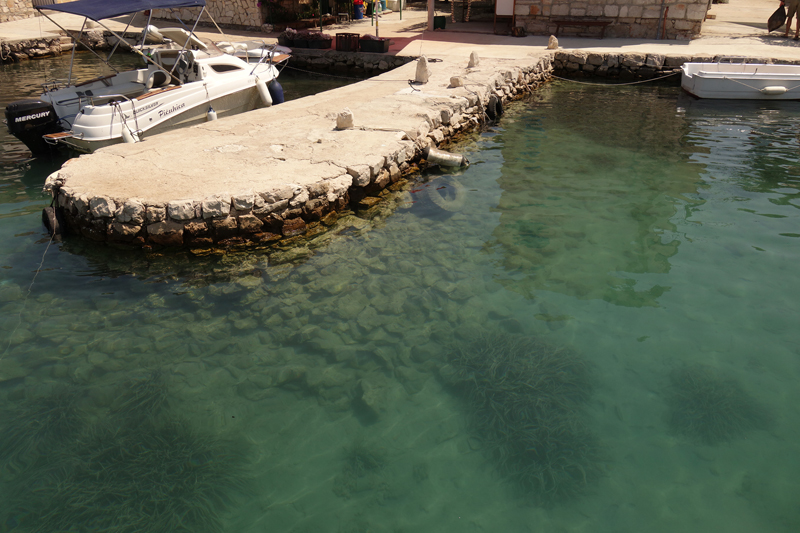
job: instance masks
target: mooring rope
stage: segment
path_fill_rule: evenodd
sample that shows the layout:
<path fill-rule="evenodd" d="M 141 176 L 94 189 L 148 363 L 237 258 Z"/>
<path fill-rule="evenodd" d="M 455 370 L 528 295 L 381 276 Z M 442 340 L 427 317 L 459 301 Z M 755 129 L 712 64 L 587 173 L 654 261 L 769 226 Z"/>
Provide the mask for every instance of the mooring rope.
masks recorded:
<path fill-rule="evenodd" d="M 762 89 L 749 85 L 736 79 L 727 77 L 728 76 L 723 76 L 723 79 L 737 83 L 754 90 L 762 93 Z M 795 85 L 794 87 L 788 88 L 787 87 L 786 92 L 788 92 L 797 89 L 800 85 Z"/>
<path fill-rule="evenodd" d="M 22 315 L 25 309 L 32 290 L 32 288 L 38 275 L 41 270 L 47 253 L 55 238 L 55 232 L 53 232 L 43 254 L 39 265 L 28 288 L 27 292 L 23 301 L 22 306 L 18 314 L 18 320 L 16 325 L 10 336 L 6 347 L 4 351 L 0 356 L 0 360 L 6 355 L 12 343 L 14 335 L 15 335 L 22 323 Z"/>
<path fill-rule="evenodd" d="M 608 86 L 619 86 L 634 85 L 656 81 L 667 78 L 673 76 L 681 74 L 681 72 L 677 71 L 664 76 L 659 77 L 646 80 L 642 80 L 633 82 L 617 83 L 600 83 L 582 82 L 577 80 L 566 78 L 560 77 L 553 74 L 550 74 L 551 77 L 564 81 L 587 85 Z"/>

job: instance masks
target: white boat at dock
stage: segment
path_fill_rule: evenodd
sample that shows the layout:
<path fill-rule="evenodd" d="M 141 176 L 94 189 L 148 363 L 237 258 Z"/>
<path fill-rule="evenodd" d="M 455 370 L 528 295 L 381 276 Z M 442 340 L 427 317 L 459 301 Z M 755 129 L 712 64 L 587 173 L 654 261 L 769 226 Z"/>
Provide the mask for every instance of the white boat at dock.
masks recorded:
<path fill-rule="evenodd" d="M 800 65 L 787 65 L 756 63 L 733 63 L 718 62 L 714 63 L 683 63 L 681 86 L 687 93 L 698 98 L 713 99 L 783 100 L 800 100 Z"/>
<path fill-rule="evenodd" d="M 130 47 L 144 59 L 143 67 L 85 81 L 74 84 L 71 67 L 69 80 L 46 82 L 39 98 L 13 102 L 6 107 L 5 115 L 9 131 L 24 143 L 35 155 L 49 151 L 53 145 L 62 145 L 81 152 L 91 152 L 104 146 L 121 142 L 137 142 L 160 132 L 283 102 L 283 91 L 277 80 L 280 72 L 277 67 L 290 57 L 284 50 L 257 43 L 231 43 L 227 53 L 208 40 L 200 39 L 191 28 L 163 28 L 155 31 L 149 18 L 141 37 L 142 43 L 164 40 L 161 44 Z M 102 25 L 102 20 L 159 8 L 200 7 L 199 21 L 205 9 L 205 0 L 76 0 L 68 3 L 44 6 L 40 8 L 75 14 L 97 22 L 123 43 L 123 38 Z M 105 59 L 93 51 L 106 65 L 116 48 Z M 75 41 L 77 47 L 84 29 Z"/>

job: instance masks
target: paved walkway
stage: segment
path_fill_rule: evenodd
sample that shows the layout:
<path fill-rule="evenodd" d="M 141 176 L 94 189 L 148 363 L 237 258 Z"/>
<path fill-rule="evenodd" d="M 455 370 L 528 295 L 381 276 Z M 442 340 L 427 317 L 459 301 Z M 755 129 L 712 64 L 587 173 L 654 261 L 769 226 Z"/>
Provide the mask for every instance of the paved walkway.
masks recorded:
<path fill-rule="evenodd" d="M 564 38 L 558 39 L 562 48 L 601 51 L 637 52 L 687 55 L 716 54 L 800 60 L 800 42 L 783 39 L 783 29 L 768 34 L 766 30 L 767 19 L 780 3 L 775 0 L 730 0 L 729 4 L 714 4 L 709 12 L 717 18 L 704 22 L 701 38 L 690 41 Z M 450 56 L 468 56 L 471 51 L 477 49 L 482 57 L 513 58 L 527 57 L 538 54 L 546 48 L 548 36 L 529 36 L 522 38 L 495 35 L 491 33 L 491 22 L 452 23 L 448 17 L 446 30 L 426 31 L 427 11 L 410 7 L 401 13 L 395 12 L 381 16 L 376 28 L 369 19 L 325 27 L 325 31 L 332 34 L 340 32 L 359 33 L 379 33 L 381 37 L 390 37 L 394 42 L 389 53 L 415 56 L 423 53 L 429 57 Z M 0 40 L 16 40 L 58 36 L 60 30 L 44 17 L 0 23 Z M 83 21 L 80 17 L 57 13 L 50 16 L 67 29 L 79 30 Z M 273 43 L 277 35 L 232 30 L 228 36 L 232 40 L 260 38 Z M 118 32 L 124 29 L 130 17 L 121 17 L 107 22 L 111 28 Z M 204 28 L 200 34 L 213 40 L 222 40 L 216 31 L 211 32 Z M 140 29 L 145 22 L 144 17 L 136 17 L 134 27 Z M 157 25 L 172 25 L 160 20 Z"/>

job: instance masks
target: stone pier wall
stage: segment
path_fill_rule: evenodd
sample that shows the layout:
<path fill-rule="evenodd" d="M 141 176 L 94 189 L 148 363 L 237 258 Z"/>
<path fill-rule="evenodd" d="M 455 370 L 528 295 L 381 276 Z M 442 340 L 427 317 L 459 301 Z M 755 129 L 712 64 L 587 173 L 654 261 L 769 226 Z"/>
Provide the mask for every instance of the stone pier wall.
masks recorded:
<path fill-rule="evenodd" d="M 396 56 L 377 53 L 345 52 L 338 52 L 334 50 L 300 49 L 293 49 L 291 58 L 288 65 L 298 69 L 341 76 L 368 77 L 392 70 L 417 59 L 411 56 Z"/>
<path fill-rule="evenodd" d="M 315 234 L 336 219 L 336 212 L 353 208 L 367 207 L 378 203 L 381 191 L 395 183 L 423 157 L 423 150 L 430 145 L 438 146 L 459 133 L 473 129 L 485 122 L 487 105 L 494 105 L 494 98 L 507 101 L 529 92 L 547 79 L 552 69 L 552 58 L 547 56 L 529 66 L 500 69 L 482 85 L 471 85 L 466 96 L 436 99 L 416 129 L 386 153 L 365 154 L 361 164 L 346 166 L 346 173 L 306 186 L 286 184 L 278 188 L 153 204 L 136 198 L 118 198 L 83 194 L 71 189 L 69 163 L 48 178 L 45 189 L 55 196 L 69 232 L 95 241 L 141 246 L 199 247 L 270 242 L 305 234 Z"/>
<path fill-rule="evenodd" d="M 554 55 L 553 70 L 556 75 L 573 78 L 588 77 L 602 77 L 617 78 L 621 80 L 648 79 L 674 74 L 676 83 L 680 83 L 680 66 L 687 62 L 717 62 L 721 56 L 707 55 L 664 54 L 626 53 L 601 53 L 576 50 L 559 50 Z M 750 57 L 743 60 L 748 63 L 775 63 L 794 64 L 798 62 L 776 60 L 769 58 Z"/>
<path fill-rule="evenodd" d="M 663 38 L 686 40 L 698 36 L 709 5 L 708 0 L 662 0 L 630 0 L 516 0 L 516 25 L 525 27 L 528 33 L 548 35 L 556 32 L 555 20 L 601 20 L 610 22 L 605 31 L 605 37 L 656 39 L 661 24 L 663 28 Z M 569 36 L 600 37 L 600 27 L 571 27 L 563 26 L 559 35 Z"/>
<path fill-rule="evenodd" d="M 17 62 L 35 58 L 41 58 L 61 55 L 63 47 L 60 39 L 36 39 L 11 42 L 0 42 L 0 63 L 6 63 Z"/>

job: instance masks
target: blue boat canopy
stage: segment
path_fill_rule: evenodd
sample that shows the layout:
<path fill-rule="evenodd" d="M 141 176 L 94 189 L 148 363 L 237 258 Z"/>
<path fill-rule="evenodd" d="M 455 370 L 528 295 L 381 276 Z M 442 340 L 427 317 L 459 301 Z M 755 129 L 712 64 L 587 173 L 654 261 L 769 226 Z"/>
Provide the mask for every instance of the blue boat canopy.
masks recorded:
<path fill-rule="evenodd" d="M 207 4 L 205 0 L 77 0 L 66 3 L 38 6 L 34 7 L 39 10 L 50 10 L 83 16 L 96 21 L 152 9 L 195 7 L 203 7 Z"/>

